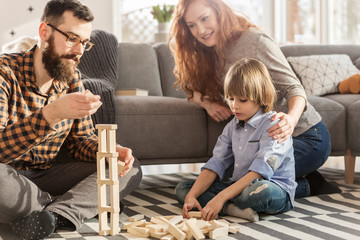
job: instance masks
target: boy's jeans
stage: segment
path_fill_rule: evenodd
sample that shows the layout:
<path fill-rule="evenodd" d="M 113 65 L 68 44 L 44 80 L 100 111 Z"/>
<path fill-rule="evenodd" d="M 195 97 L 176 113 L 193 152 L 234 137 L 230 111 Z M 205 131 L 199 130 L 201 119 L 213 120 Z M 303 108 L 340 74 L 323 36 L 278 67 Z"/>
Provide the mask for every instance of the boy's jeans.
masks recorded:
<path fill-rule="evenodd" d="M 275 214 L 285 212 L 293 208 L 292 207 L 288 194 L 280 187 L 274 183 L 266 180 L 255 179 L 252 183 L 243 190 L 241 194 L 237 196 L 225 203 L 222 210 L 219 214 L 224 215 L 223 211 L 225 206 L 230 202 L 236 204 L 240 209 L 251 208 L 257 212 L 263 212 L 269 214 Z M 217 179 L 209 188 L 208 190 L 201 195 L 197 199 L 202 207 L 203 207 L 220 192 L 232 184 L 233 183 L 228 182 L 224 182 Z M 183 204 L 186 196 L 196 180 L 187 180 L 189 181 L 182 182 L 177 185 L 175 190 L 176 192 L 176 197 L 179 202 Z M 258 190 L 262 188 L 262 190 Z"/>

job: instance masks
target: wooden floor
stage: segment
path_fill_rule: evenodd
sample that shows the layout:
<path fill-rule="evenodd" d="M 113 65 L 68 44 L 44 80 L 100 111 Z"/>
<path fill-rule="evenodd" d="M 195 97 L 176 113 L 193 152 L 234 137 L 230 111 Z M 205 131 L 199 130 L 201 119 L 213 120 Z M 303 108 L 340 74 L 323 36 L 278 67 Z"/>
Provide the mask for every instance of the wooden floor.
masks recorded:
<path fill-rule="evenodd" d="M 197 164 L 174 164 L 160 165 L 156 165 L 142 166 L 143 173 L 144 175 L 155 174 L 173 173 L 180 172 L 185 172 L 200 173 L 200 170 L 203 165 L 203 163 L 199 163 Z M 344 157 L 330 157 L 327 161 L 322 167 L 337 169 L 344 170 Z M 355 170 L 356 172 L 360 172 L 360 159 L 357 159 L 356 163 L 355 164 Z"/>

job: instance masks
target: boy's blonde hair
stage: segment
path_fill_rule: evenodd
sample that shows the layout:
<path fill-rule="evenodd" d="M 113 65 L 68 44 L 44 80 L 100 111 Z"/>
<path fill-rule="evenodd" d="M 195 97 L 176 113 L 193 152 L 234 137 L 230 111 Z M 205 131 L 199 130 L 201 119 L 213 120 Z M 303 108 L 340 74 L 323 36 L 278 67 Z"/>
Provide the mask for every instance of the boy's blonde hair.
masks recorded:
<path fill-rule="evenodd" d="M 268 112 L 272 110 L 276 96 L 276 91 L 269 73 L 266 67 L 263 63 L 258 60 L 251 58 L 244 58 L 232 65 L 226 75 L 224 86 L 224 95 L 227 100 L 230 97 L 247 97 L 249 100 L 254 102 L 261 107 L 263 107 L 264 112 Z"/>

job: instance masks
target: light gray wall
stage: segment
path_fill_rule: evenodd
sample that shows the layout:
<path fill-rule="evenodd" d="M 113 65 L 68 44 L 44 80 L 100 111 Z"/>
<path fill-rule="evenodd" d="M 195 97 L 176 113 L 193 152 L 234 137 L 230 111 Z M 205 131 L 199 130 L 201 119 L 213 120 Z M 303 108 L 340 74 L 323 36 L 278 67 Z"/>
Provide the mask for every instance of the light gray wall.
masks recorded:
<path fill-rule="evenodd" d="M 40 22 L 40 18 L 44 8 L 48 0 L 1 0 L 2 6 L 0 9 L 0 51 L 2 45 L 17 39 L 23 36 L 33 37 L 38 35 L 38 29 Z M 113 15 L 119 13 L 120 0 L 81 0 L 81 2 L 89 7 L 93 13 L 95 17 L 93 24 L 93 29 L 101 29 L 118 35 L 120 31 L 116 30 L 120 28 L 119 22 L 114 20 Z M 30 6 L 34 10 L 29 11 Z M 15 32 L 12 36 L 11 32 Z"/>

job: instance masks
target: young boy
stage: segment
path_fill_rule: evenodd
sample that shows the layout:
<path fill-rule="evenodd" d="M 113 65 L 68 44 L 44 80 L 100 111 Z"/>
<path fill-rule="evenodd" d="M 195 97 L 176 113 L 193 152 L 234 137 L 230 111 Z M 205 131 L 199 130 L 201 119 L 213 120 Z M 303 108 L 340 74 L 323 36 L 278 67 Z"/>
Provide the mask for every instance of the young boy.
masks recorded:
<path fill-rule="evenodd" d="M 279 121 L 270 121 L 275 112 L 271 111 L 276 97 L 276 93 L 270 76 L 264 64 L 255 59 L 242 59 L 234 64 L 227 73 L 224 86 L 224 95 L 231 110 L 235 116 L 226 126 L 218 139 L 213 152 L 213 157 L 203 166 L 200 174 L 196 181 L 187 181 L 178 184 L 176 188 L 176 196 L 179 202 L 184 204 L 182 213 L 184 217 L 189 218 L 188 211 L 196 207 L 201 212 L 202 219 L 211 220 L 218 214 L 239 217 L 255 221 L 259 219 L 257 212 L 272 214 L 281 213 L 292 209 L 296 187 L 292 138 L 280 143 L 269 137 L 268 129 Z M 224 176 L 232 170 L 232 176 L 228 178 Z"/>

